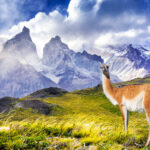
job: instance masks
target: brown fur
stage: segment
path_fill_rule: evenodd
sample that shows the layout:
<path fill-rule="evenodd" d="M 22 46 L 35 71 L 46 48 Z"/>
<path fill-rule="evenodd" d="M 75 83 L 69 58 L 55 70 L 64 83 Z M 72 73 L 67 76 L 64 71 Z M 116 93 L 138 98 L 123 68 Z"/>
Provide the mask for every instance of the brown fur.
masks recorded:
<path fill-rule="evenodd" d="M 130 85 L 119 88 L 113 87 L 110 81 L 108 68 L 110 68 L 106 65 L 102 65 L 101 67 L 104 77 L 103 82 L 103 86 L 108 95 L 110 96 L 116 101 L 120 108 L 121 113 L 123 118 L 125 130 L 127 131 L 128 125 L 128 112 L 126 104 L 124 106 L 123 102 L 123 98 L 125 98 L 125 101 L 131 101 L 135 98 L 141 93 L 144 92 L 143 101 L 144 107 L 149 125 L 150 128 L 150 84 L 136 85 Z M 146 143 L 146 147 L 149 144 L 150 140 L 150 132 L 149 130 L 149 135 Z M 134 107 L 134 103 L 130 103 L 133 105 Z M 142 103 L 142 99 L 140 99 L 141 101 Z M 139 103 L 138 105 L 140 106 Z"/>
<path fill-rule="evenodd" d="M 109 94 L 119 103 L 117 104 L 121 104 L 123 96 L 128 100 L 131 100 L 143 91 L 145 92 L 144 106 L 145 106 L 149 105 L 150 107 L 150 99 L 148 101 L 148 98 L 146 98 L 149 94 L 149 99 L 150 97 L 150 84 L 136 85 L 130 85 L 119 88 L 113 87 L 111 83 L 109 78 L 106 78 L 104 82 L 105 82 L 104 84 L 106 85 L 106 89 Z"/>

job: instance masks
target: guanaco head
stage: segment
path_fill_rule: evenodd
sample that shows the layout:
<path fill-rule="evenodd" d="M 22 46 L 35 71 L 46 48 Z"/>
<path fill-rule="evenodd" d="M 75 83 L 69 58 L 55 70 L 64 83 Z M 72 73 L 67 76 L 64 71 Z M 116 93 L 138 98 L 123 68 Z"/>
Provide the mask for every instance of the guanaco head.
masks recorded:
<path fill-rule="evenodd" d="M 108 78 L 110 78 L 109 73 L 109 66 L 105 64 L 100 64 L 100 68 L 101 68 L 103 74 Z"/>

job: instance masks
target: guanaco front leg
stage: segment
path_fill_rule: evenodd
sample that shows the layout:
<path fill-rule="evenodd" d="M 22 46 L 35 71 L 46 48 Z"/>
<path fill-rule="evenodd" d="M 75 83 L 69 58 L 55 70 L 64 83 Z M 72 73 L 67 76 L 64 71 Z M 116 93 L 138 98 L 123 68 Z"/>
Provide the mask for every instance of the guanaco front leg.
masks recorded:
<path fill-rule="evenodd" d="M 123 120 L 124 124 L 124 127 L 125 131 L 128 131 L 128 111 L 125 105 L 120 105 L 120 108 Z"/>

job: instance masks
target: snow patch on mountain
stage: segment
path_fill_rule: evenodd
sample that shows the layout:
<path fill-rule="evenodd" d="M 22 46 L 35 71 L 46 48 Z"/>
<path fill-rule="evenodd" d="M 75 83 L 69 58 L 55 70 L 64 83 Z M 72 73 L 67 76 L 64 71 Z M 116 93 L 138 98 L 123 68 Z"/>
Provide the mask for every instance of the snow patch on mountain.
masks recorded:
<path fill-rule="evenodd" d="M 110 72 L 114 75 L 118 77 L 123 81 L 125 81 L 140 77 L 142 78 L 143 77 L 147 74 L 148 74 L 148 70 L 145 68 L 148 66 L 149 56 L 144 54 L 150 51 L 148 50 L 147 50 L 141 46 L 140 47 L 134 46 L 130 44 L 131 45 L 124 45 L 119 47 L 111 46 L 106 47 L 99 50 L 98 49 L 94 49 L 90 52 L 92 52 L 92 54 L 96 54 L 102 57 L 102 58 L 106 64 L 110 65 Z"/>
<path fill-rule="evenodd" d="M 63 43 L 59 35 L 53 38 L 45 45 L 43 53 L 43 58 L 40 60 L 38 57 L 35 44 L 32 41 L 30 35 L 30 31 L 28 28 L 24 27 L 21 33 L 18 34 L 4 44 L 3 50 L 1 54 L 0 61 L 0 69 L 3 70 L 0 74 L 0 82 L 5 90 L 2 95 L 11 94 L 8 96 L 21 96 L 33 91 L 50 86 L 58 86 L 67 90 L 70 91 L 86 88 L 89 88 L 101 83 L 101 76 L 100 63 L 105 63 L 110 65 L 111 82 L 116 82 L 120 81 L 120 79 L 124 81 L 133 79 L 139 77 L 143 77 L 149 73 L 150 73 L 150 50 L 142 46 L 129 44 L 129 45 L 112 46 L 110 45 L 106 47 L 99 49 L 92 48 L 88 51 L 84 50 L 81 52 L 76 52 L 70 49 L 67 44 Z"/>
<path fill-rule="evenodd" d="M 100 56 L 88 54 L 86 51 L 81 52 L 77 52 L 77 53 L 72 50 L 70 50 L 68 46 L 64 43 L 62 42 L 60 37 L 58 36 L 57 36 L 53 38 L 45 45 L 44 49 L 42 62 L 48 68 L 43 67 L 42 74 L 43 74 L 47 77 L 51 77 L 52 80 L 58 83 L 59 86 L 70 91 L 80 89 L 91 87 L 96 85 L 100 83 L 101 82 L 101 78 L 100 63 L 103 63 L 103 59 Z M 52 75 L 54 76 L 52 78 L 51 74 Z M 115 77 L 116 81 L 117 77 Z"/>
<path fill-rule="evenodd" d="M 0 76 L 0 97 L 8 96 L 17 97 L 22 97 L 27 95 L 32 92 L 36 91 L 36 90 L 52 86 L 52 87 L 56 87 L 57 85 L 49 79 L 39 73 L 30 65 L 21 64 L 18 60 L 14 58 L 10 55 L 4 55 L 0 56 L 0 71 L 1 69 Z"/>

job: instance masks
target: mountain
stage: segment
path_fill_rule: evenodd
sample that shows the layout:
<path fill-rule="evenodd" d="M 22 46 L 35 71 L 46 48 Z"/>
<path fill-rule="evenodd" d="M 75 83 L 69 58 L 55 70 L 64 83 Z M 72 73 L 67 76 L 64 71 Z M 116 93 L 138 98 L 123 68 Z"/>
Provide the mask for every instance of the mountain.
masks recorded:
<path fill-rule="evenodd" d="M 0 57 L 0 97 L 9 96 L 16 97 L 20 97 L 28 95 L 30 93 L 40 89 L 52 86 L 54 87 L 57 86 L 56 84 L 49 79 L 44 76 L 40 73 L 35 70 L 31 65 L 22 64 L 16 59 L 11 56 L 4 56 L 4 55 Z"/>
<path fill-rule="evenodd" d="M 102 56 L 103 59 L 105 63 L 110 65 L 110 72 L 118 77 L 123 81 L 125 81 L 140 77 L 144 77 L 146 75 L 150 73 L 150 55 L 149 50 L 141 46 L 134 45 L 130 44 L 126 45 L 119 46 L 109 46 L 103 49 L 92 51 L 95 53 L 101 56 Z"/>
<path fill-rule="evenodd" d="M 134 62 L 134 66 L 138 69 L 143 67 L 149 74 L 150 72 L 150 56 L 145 54 L 147 53 L 146 52 L 150 51 L 146 49 L 140 46 L 141 47 L 134 47 L 134 45 L 130 44 L 127 46 L 126 53 L 123 57 L 127 57 L 131 62 Z"/>
<path fill-rule="evenodd" d="M 93 87 L 101 82 L 101 76 L 100 63 L 104 63 L 110 64 L 111 81 L 116 82 L 122 80 L 124 81 L 139 77 L 143 77 L 150 73 L 150 51 L 146 48 L 142 46 L 129 44 L 130 45 L 112 46 L 108 46 L 104 49 L 96 50 L 98 49 L 92 49 L 93 54 L 88 51 L 84 50 L 81 52 L 76 52 L 70 49 L 66 43 L 62 42 L 61 38 L 58 36 L 51 38 L 47 44 L 46 42 L 43 52 L 43 57 L 41 60 L 39 59 L 36 51 L 36 47 L 31 38 L 29 28 L 24 27 L 22 31 L 15 36 L 4 44 L 3 51 L 1 52 L 0 63 L 1 61 L 0 69 L 3 70 L 0 74 L 0 82 L 2 86 L 0 88 L 4 92 L 1 92 L 0 96 L 9 96 L 20 97 L 39 89 L 44 88 L 52 87 L 56 86 L 69 91 Z M 5 67 L 6 63 L 8 65 Z"/>
<path fill-rule="evenodd" d="M 34 68 L 35 65 L 40 64 L 40 59 L 39 59 L 36 51 L 36 47 L 32 40 L 30 36 L 30 31 L 28 28 L 24 27 L 21 33 L 18 34 L 11 39 L 7 41 L 4 44 L 3 49 L 0 55 L 0 92 L 0 97 L 6 96 L 19 97 L 25 96 L 30 93 L 43 88 L 52 87 L 57 87 L 57 84 L 56 84 L 51 80 L 43 75 Z"/>
<path fill-rule="evenodd" d="M 52 75 L 55 81 L 60 87 L 69 91 L 86 88 L 95 86 L 101 82 L 101 78 L 100 63 L 103 63 L 103 58 L 102 60 L 101 56 L 93 55 L 90 54 L 85 51 L 81 52 L 75 52 L 69 48 L 66 44 L 62 42 L 60 36 L 55 36 L 57 37 L 52 38 L 45 46 L 44 48 L 42 61 L 43 63 L 46 67 L 42 71 L 43 75 L 49 77 Z M 112 80 L 115 81 L 119 81 L 118 77 L 112 76 Z"/>
<path fill-rule="evenodd" d="M 15 57 L 21 61 L 25 62 L 23 63 L 33 64 L 31 65 L 38 63 L 39 59 L 36 51 L 36 47 L 32 40 L 30 36 L 30 30 L 26 27 L 25 26 L 22 30 L 22 32 L 18 34 L 11 39 L 7 41 L 6 42 L 3 47 L 3 53 L 7 53 L 11 54 L 14 58 Z"/>

